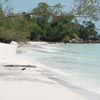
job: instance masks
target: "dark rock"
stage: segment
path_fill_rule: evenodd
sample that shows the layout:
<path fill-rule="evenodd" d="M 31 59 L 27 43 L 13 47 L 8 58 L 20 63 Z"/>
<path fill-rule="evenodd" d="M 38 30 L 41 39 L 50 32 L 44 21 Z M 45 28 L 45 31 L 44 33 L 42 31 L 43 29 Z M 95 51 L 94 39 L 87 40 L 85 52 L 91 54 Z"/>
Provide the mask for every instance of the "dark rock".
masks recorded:
<path fill-rule="evenodd" d="M 22 68 L 21 70 L 26 70 L 26 68 Z"/>

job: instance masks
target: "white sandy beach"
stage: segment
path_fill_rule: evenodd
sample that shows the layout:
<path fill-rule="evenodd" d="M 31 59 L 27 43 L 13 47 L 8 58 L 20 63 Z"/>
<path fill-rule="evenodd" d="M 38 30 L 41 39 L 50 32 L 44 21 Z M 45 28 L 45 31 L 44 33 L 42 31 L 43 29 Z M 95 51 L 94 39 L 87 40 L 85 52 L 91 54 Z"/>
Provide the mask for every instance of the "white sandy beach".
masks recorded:
<path fill-rule="evenodd" d="M 7 68 L 2 65 L 11 65 L 9 64 L 15 65 L 13 64 L 22 65 L 34 65 L 35 63 L 26 61 L 25 59 L 21 58 L 17 55 L 16 54 L 17 45 L 6 44 L 0 43 L 0 77 L 0 100 L 87 100 L 86 98 L 72 91 L 68 88 L 63 86 L 52 80 L 42 75 L 41 73 L 43 69 L 43 68 L 36 65 L 38 67 L 34 68 L 25 68 L 27 69 L 23 71 L 21 67 L 17 68 Z"/>

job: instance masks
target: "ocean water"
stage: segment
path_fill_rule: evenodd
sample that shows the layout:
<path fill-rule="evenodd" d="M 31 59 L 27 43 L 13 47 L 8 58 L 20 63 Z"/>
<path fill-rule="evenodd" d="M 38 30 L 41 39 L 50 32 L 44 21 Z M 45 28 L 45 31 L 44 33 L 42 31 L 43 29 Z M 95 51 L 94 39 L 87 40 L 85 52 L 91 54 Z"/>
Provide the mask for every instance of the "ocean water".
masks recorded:
<path fill-rule="evenodd" d="M 34 61 L 44 65 L 45 66 L 61 76 L 60 78 L 61 78 L 67 82 L 67 83 L 71 84 L 72 87 L 84 89 L 84 90 L 99 94 L 100 96 L 100 44 L 47 44 L 49 45 L 44 45 L 32 46 L 30 45 L 19 48 L 19 51 L 23 50 L 22 51 L 24 52 L 20 55 L 23 56 L 27 59 L 34 62 Z"/>

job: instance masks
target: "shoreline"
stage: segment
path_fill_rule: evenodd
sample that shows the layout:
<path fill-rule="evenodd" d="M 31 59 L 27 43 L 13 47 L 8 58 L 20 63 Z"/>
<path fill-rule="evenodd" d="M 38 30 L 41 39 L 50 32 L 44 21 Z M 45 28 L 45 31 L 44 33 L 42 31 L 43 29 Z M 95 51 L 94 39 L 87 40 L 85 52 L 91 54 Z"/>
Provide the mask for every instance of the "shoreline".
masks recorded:
<path fill-rule="evenodd" d="M 100 42 L 75 42 L 77 43 L 73 42 L 65 42 L 67 43 L 63 42 L 52 42 L 40 41 L 29 41 L 25 44 L 23 45 L 31 45 L 35 46 L 42 45 L 55 44 L 100 44 Z M 22 44 L 21 46 L 23 46 Z"/>
<path fill-rule="evenodd" d="M 38 45 L 39 44 L 43 45 L 44 44 L 62 44 L 60 43 L 64 44 L 68 44 L 66 43 L 73 44 L 86 44 L 84 43 L 88 44 L 93 43 L 93 44 L 98 43 L 100 43 L 100 39 L 99 41 L 89 41 L 77 42 L 71 41 L 73 42 L 54 42 L 42 41 L 29 41 L 25 44 L 29 43 L 28 44 Z M 23 43 L 22 42 L 22 44 L 23 44 Z"/>
<path fill-rule="evenodd" d="M 39 100 L 73 100 L 88 100 L 88 99 L 74 91 L 68 88 L 63 86 L 57 82 L 43 75 L 42 76 L 42 71 L 43 73 L 44 69 L 34 62 L 29 62 L 22 58 L 16 55 L 16 50 L 17 46 L 15 45 L 8 44 L 4 44 L 0 43 L 0 54 L 3 54 L 0 57 L 0 64 L 1 69 L 0 73 L 4 75 L 0 77 L 0 92 L 1 94 L 0 99 L 3 100 L 29 100 L 27 99 L 34 100 L 32 99 Z M 28 68 L 24 71 L 22 71 L 20 67 L 14 68 L 16 67 L 8 68 L 3 67 L 3 65 L 7 65 L 11 64 L 16 65 L 14 64 L 21 65 L 36 65 L 36 68 Z"/>

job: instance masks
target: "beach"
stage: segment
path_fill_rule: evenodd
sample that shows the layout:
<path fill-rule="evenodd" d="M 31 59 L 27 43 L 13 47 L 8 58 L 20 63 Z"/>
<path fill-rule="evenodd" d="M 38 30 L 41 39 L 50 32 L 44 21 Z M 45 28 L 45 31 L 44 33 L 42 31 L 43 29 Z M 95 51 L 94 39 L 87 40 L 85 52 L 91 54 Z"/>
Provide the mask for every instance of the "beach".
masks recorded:
<path fill-rule="evenodd" d="M 0 43 L 0 100 L 86 100 L 88 99 L 84 97 L 77 93 L 76 93 L 68 88 L 61 85 L 58 82 L 54 81 L 47 77 L 40 74 L 45 70 L 42 67 L 38 66 L 38 63 L 36 66 L 35 62 L 30 62 L 26 60 L 23 58 L 19 57 L 16 53 L 17 45 L 6 44 Z M 28 67 L 24 70 L 21 69 L 24 67 L 4 67 L 4 65 L 33 65 L 35 64 L 36 68 L 28 68 Z"/>

